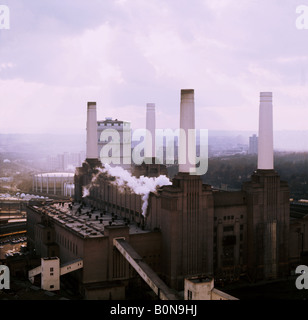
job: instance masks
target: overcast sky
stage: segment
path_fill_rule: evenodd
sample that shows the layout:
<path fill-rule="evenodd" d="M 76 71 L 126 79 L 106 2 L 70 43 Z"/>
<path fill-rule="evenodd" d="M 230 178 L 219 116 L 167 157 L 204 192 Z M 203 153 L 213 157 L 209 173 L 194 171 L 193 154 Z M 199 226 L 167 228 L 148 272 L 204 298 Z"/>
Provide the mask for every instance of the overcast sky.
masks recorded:
<path fill-rule="evenodd" d="M 99 120 L 109 116 L 123 120 L 131 121 L 134 128 L 145 128 L 145 107 L 147 102 L 156 103 L 158 128 L 177 128 L 179 123 L 180 89 L 195 89 L 196 119 L 197 128 L 213 130 L 258 130 L 259 91 L 273 91 L 274 104 L 274 130 L 308 130 L 308 30 L 297 30 L 295 23 L 297 18 L 296 7 L 305 3 L 300 0 L 80 0 L 2 0 L 10 8 L 10 30 L 0 30 L 0 133 L 81 133 L 85 131 L 87 101 L 97 101 Z"/>

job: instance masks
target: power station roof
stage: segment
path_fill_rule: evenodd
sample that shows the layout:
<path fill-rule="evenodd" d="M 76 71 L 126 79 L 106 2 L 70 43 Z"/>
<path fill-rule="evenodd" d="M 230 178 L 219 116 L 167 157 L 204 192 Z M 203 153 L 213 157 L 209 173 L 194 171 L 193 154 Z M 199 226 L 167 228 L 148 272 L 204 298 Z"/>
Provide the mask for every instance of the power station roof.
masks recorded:
<path fill-rule="evenodd" d="M 101 211 L 96 209 L 93 213 L 90 213 L 90 209 L 86 207 L 82 209 L 80 213 L 78 213 L 79 204 L 72 205 L 72 209 L 69 209 L 69 203 L 53 203 L 55 204 L 40 207 L 34 206 L 33 207 L 36 211 L 45 213 L 49 215 L 54 221 L 56 221 L 64 227 L 69 229 L 80 235 L 82 237 L 91 238 L 104 236 L 104 231 L 105 227 L 117 227 L 127 225 L 129 228 L 129 234 L 148 233 L 148 230 L 144 230 L 136 224 L 134 222 L 126 223 L 120 215 L 115 220 L 110 212 L 105 212 L 102 216 L 100 215 Z"/>

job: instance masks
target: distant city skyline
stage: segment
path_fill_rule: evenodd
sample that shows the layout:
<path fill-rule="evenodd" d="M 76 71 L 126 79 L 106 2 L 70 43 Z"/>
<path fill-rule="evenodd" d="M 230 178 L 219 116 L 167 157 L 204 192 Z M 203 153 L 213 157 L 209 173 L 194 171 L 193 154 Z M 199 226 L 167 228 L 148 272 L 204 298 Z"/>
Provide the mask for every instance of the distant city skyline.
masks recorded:
<path fill-rule="evenodd" d="M 94 0 L 90 3 L 83 0 L 72 1 L 30 0 L 26 2 L 11 0 L 2 3 L 10 8 L 10 28 L 0 30 L 0 86 L 1 102 L 0 133 L 69 134 L 81 134 L 85 132 L 87 101 L 97 101 L 98 120 L 110 117 L 131 122 L 134 129 L 145 127 L 146 103 L 155 103 L 157 115 L 157 128 L 178 128 L 179 122 L 180 89 L 195 89 L 196 115 L 196 128 L 212 130 L 246 130 L 258 132 L 259 95 L 261 91 L 273 91 L 274 130 L 307 130 L 308 94 L 306 78 L 308 63 L 308 30 L 296 28 L 298 1 L 257 0 L 253 1 L 213 0 L 179 1 L 162 1 Z"/>
<path fill-rule="evenodd" d="M 67 152 L 74 153 L 85 152 L 86 148 L 86 132 L 78 134 L 0 134 L 0 153 L 12 153 L 27 154 L 34 157 L 39 154 L 44 155 L 55 156 L 59 154 Z M 231 148 L 236 148 L 245 146 L 249 148 L 249 137 L 254 134 L 259 134 L 255 131 L 225 131 L 209 130 L 208 135 L 209 139 L 210 155 L 216 150 L 227 151 Z M 274 131 L 274 150 L 280 152 L 280 151 L 295 152 L 308 152 L 308 130 L 304 131 L 295 131 Z M 139 140 L 132 140 L 132 147 L 140 143 Z"/>

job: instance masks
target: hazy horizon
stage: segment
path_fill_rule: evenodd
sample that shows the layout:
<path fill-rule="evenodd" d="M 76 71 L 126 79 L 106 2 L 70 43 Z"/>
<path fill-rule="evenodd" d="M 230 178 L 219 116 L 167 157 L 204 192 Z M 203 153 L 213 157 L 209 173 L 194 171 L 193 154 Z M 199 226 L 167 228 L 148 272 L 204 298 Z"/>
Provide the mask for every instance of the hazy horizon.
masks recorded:
<path fill-rule="evenodd" d="M 86 132 L 84 129 L 84 133 L 76 134 L 47 133 L 43 134 L 12 134 L 14 133 L 8 134 L 0 133 L 0 152 L 13 152 L 20 153 L 24 151 L 28 152 L 42 153 L 51 155 L 60 153 L 69 152 L 74 153 L 86 150 Z M 274 131 L 274 147 L 275 151 L 297 152 L 308 152 L 308 130 L 302 131 L 304 130 L 282 130 Z M 208 130 L 208 138 L 209 146 L 227 149 L 239 145 L 249 145 L 249 137 L 253 134 L 259 135 L 256 131 L 240 130 Z"/>

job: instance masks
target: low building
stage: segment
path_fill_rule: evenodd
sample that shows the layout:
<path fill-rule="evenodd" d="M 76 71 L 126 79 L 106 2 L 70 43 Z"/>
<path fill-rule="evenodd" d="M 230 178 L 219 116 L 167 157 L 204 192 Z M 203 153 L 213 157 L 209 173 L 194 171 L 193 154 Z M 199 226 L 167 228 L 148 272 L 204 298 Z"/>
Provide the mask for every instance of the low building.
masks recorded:
<path fill-rule="evenodd" d="M 192 277 L 185 279 L 184 298 L 186 300 L 239 300 L 234 297 L 215 288 L 214 287 L 214 280 L 212 277 L 204 276 L 195 276 L 197 277 Z"/>
<path fill-rule="evenodd" d="M 77 204 L 70 209 L 68 202 L 46 206 L 28 206 L 27 210 L 28 218 L 28 248 L 42 257 L 58 257 L 62 264 L 79 259 L 83 259 L 83 268 L 74 272 L 72 276 L 78 284 L 80 293 L 85 297 L 105 297 L 113 299 L 125 299 L 125 289 L 130 279 L 134 279 L 137 275 L 122 255 L 113 247 L 113 238 L 123 237 L 129 242 L 152 269 L 159 273 L 161 266 L 160 262 L 161 236 L 159 232 L 146 231 L 127 220 L 100 210 L 92 210 L 88 207 L 81 207 Z"/>

